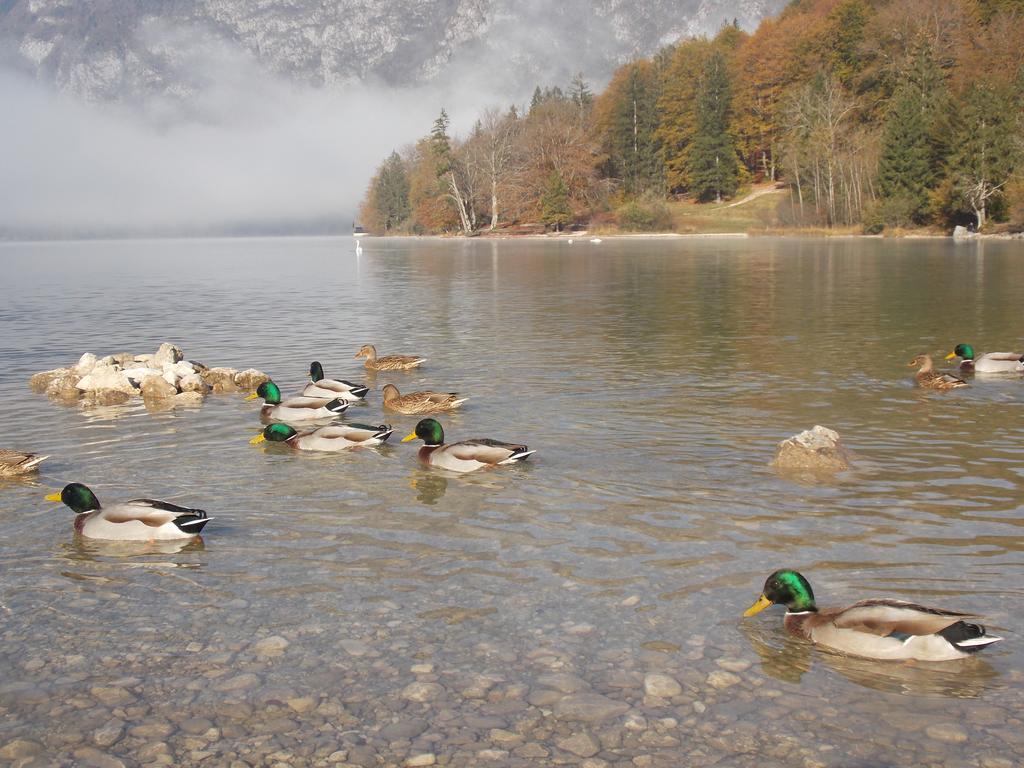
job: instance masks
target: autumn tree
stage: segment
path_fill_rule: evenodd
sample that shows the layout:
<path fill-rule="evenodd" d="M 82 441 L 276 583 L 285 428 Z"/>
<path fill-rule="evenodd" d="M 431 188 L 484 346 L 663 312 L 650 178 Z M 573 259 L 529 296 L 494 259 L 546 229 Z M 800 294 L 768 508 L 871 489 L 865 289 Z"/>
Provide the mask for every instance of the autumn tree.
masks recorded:
<path fill-rule="evenodd" d="M 522 164 L 522 156 L 517 143 L 523 125 L 514 109 L 504 113 L 492 108 L 485 111 L 475 130 L 463 148 L 467 164 L 471 167 L 472 176 L 481 178 L 486 192 L 486 205 L 490 212 L 489 229 L 493 230 L 497 227 L 502 210 L 499 200 L 505 198 L 503 193 L 511 191 L 518 182 Z"/>
<path fill-rule="evenodd" d="M 854 119 L 859 104 L 845 92 L 838 80 L 822 74 L 796 91 L 788 99 L 785 111 L 786 130 L 784 135 L 785 161 L 796 191 L 802 218 L 806 206 L 813 206 L 817 221 L 830 226 L 857 222 L 865 202 L 873 197 L 872 180 L 877 162 L 871 134 L 862 130 Z"/>
<path fill-rule="evenodd" d="M 548 185 L 552 171 L 557 171 L 567 189 L 570 200 L 580 208 L 590 208 L 603 194 L 597 178 L 596 168 L 600 149 L 585 129 L 579 125 L 575 107 L 569 100 L 547 100 L 531 111 L 525 119 L 518 143 L 523 161 L 519 188 L 525 199 L 524 215 L 539 215 L 539 199 Z"/>

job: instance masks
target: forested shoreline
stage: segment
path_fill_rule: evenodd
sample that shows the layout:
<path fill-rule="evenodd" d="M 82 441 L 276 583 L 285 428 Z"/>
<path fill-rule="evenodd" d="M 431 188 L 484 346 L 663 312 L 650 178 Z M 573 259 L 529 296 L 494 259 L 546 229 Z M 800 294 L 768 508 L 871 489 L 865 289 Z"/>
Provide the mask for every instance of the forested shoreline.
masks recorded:
<path fill-rule="evenodd" d="M 452 136 L 444 109 L 426 136 L 385 158 L 371 181 L 360 210 L 361 224 L 375 234 L 430 234 L 563 229 L 575 224 L 622 231 L 672 231 L 679 205 L 731 201 L 757 183 L 775 183 L 787 190 L 774 213 L 773 227 L 841 229 L 871 233 L 922 228 L 944 231 L 959 223 L 984 232 L 1024 228 L 1024 0 L 794 0 L 778 17 L 765 20 L 751 35 L 730 24 L 711 39 L 691 38 L 618 68 L 603 92 L 595 95 L 581 73 L 566 86 L 537 87 L 529 106 L 485 109 L 467 137 Z"/>

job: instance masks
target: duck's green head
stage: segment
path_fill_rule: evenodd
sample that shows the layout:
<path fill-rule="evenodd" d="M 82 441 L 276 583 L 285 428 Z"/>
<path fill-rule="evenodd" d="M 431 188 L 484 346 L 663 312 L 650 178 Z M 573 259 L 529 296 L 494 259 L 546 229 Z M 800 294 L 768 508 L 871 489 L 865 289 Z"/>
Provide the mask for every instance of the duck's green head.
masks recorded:
<path fill-rule="evenodd" d="M 297 433 L 295 429 L 283 423 L 275 423 L 269 425 L 259 434 L 250 440 L 250 444 L 256 445 L 264 441 L 279 442 L 284 442 L 295 436 Z"/>
<path fill-rule="evenodd" d="M 438 446 L 443 444 L 444 440 L 444 434 L 441 424 L 436 420 L 432 418 L 425 418 L 418 422 L 413 433 L 411 433 L 403 438 L 401 442 L 407 442 L 417 438 L 422 439 L 427 446 Z"/>
<path fill-rule="evenodd" d="M 321 381 L 324 377 L 324 372 L 321 363 L 317 361 L 313 361 L 310 365 L 309 373 L 311 381 L 316 382 Z"/>
<path fill-rule="evenodd" d="M 947 360 L 958 357 L 965 360 L 973 360 L 975 356 L 975 353 L 972 346 L 968 344 L 958 344 L 954 349 L 954 351 L 948 354 L 945 359 Z"/>
<path fill-rule="evenodd" d="M 267 404 L 276 405 L 281 403 L 281 395 L 279 387 L 271 380 L 269 380 L 260 384 L 255 393 L 253 393 L 246 397 L 246 401 L 259 398 L 263 398 Z"/>
<path fill-rule="evenodd" d="M 61 492 L 48 495 L 44 498 L 49 501 L 62 502 L 78 514 L 89 512 L 100 508 L 100 504 L 94 493 L 85 485 L 78 483 L 70 483 L 63 488 Z"/>
<path fill-rule="evenodd" d="M 749 608 L 743 613 L 744 617 L 753 616 L 772 604 L 779 604 L 784 605 L 792 612 L 817 611 L 812 589 L 808 581 L 798 571 L 787 569 L 780 569 L 771 574 L 766 581 L 760 598 Z"/>

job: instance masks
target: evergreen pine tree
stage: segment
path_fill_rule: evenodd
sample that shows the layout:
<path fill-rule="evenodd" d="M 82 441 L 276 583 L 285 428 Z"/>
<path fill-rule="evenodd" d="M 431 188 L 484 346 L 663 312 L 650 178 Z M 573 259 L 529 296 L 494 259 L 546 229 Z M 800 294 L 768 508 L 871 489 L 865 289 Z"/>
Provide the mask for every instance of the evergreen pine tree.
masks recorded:
<path fill-rule="evenodd" d="M 399 227 L 409 218 L 411 211 L 409 200 L 409 184 L 403 162 L 397 152 L 393 152 L 379 170 L 374 189 L 374 201 L 379 221 L 386 233 Z"/>
<path fill-rule="evenodd" d="M 897 91 L 885 123 L 878 174 L 878 189 L 881 196 L 889 201 L 889 223 L 902 223 L 891 218 L 906 216 L 917 224 L 923 221 L 929 201 L 929 191 L 934 181 L 927 118 L 920 92 L 911 83 L 904 83 Z"/>
<path fill-rule="evenodd" d="M 571 221 L 572 211 L 568 197 L 568 190 L 560 174 L 557 169 L 552 171 L 546 188 L 540 200 L 541 208 L 541 220 L 547 227 L 552 227 L 557 231 L 561 231 L 563 227 Z"/>
<path fill-rule="evenodd" d="M 657 99 L 658 95 L 655 71 L 647 63 L 636 63 L 616 76 L 608 89 L 614 99 L 606 136 L 607 166 L 604 173 L 621 180 L 624 192 L 629 196 L 636 196 L 653 189 L 664 190 L 663 169 L 655 135 L 658 125 Z"/>
<path fill-rule="evenodd" d="M 730 99 L 729 79 L 723 54 L 716 51 L 709 56 L 703 70 L 697 93 L 696 114 L 696 131 L 688 157 L 688 167 L 691 191 L 700 201 L 721 200 L 736 193 L 739 183 L 739 164 L 733 140 L 728 131 L 728 122 Z"/>
<path fill-rule="evenodd" d="M 578 72 L 572 79 L 569 89 L 571 102 L 577 107 L 580 127 L 584 124 L 590 112 L 594 98 L 588 84 L 584 79 L 582 72 Z"/>
<path fill-rule="evenodd" d="M 432 154 L 437 164 L 437 172 L 439 176 L 447 172 L 451 161 L 451 148 L 450 139 L 447 132 L 449 124 L 449 118 L 444 108 L 442 108 L 439 117 L 435 120 L 431 130 L 429 140 Z"/>
<path fill-rule="evenodd" d="M 1000 204 L 1006 186 L 1017 166 L 1021 152 L 1020 143 L 1016 135 L 1019 103 L 1013 90 L 1004 84 L 990 85 L 975 82 L 968 89 L 959 116 L 959 126 L 955 141 L 957 150 L 948 167 L 949 180 L 955 193 L 954 203 L 973 214 L 979 230 L 984 227 L 992 208 Z"/>

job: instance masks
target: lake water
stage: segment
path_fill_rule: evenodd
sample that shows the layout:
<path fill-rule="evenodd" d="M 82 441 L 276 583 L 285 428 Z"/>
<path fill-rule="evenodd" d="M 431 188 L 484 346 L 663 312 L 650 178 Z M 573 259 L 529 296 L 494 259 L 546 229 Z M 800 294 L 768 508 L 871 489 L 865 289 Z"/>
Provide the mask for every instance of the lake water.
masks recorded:
<path fill-rule="evenodd" d="M 948 394 L 915 390 L 907 361 L 922 351 L 940 358 L 960 341 L 984 350 L 1023 348 L 1024 249 L 1019 243 L 802 239 L 608 239 L 603 242 L 366 240 L 359 258 L 349 238 L 8 244 L 0 246 L 1 446 L 51 454 L 37 482 L 0 482 L 0 761 L 18 765 L 393 766 L 405 764 L 647 766 L 1014 766 L 1024 761 L 1024 493 L 1024 380 L 980 380 Z M 287 393 L 302 385 L 310 360 L 321 360 L 328 376 L 368 381 L 374 391 L 345 420 L 395 425 L 391 445 L 340 455 L 300 454 L 247 442 L 260 428 L 258 403 L 212 394 L 200 408 L 151 413 L 140 403 L 91 410 L 58 404 L 26 388 L 32 372 L 72 364 L 81 353 L 152 352 L 162 340 L 179 344 L 189 360 L 268 371 Z M 1003 642 L 968 660 L 940 665 L 881 663 L 838 657 L 784 636 L 780 608 L 741 620 L 769 572 L 785 565 L 807 574 L 822 606 L 887 595 L 980 613 Z M 71 511 L 42 498 L 70 481 L 85 482 L 103 501 L 150 495 L 204 508 L 216 518 L 188 548 L 74 541 Z M 417 417 L 381 415 L 379 388 L 456 390 L 472 399 L 460 413 L 440 418 L 450 439 L 483 436 L 528 443 L 538 453 L 523 465 L 457 477 L 418 466 L 416 443 L 400 444 Z M 777 442 L 817 423 L 836 429 L 859 458 L 854 469 L 831 480 L 779 476 L 769 465 Z M 369 377 L 353 355 L 363 343 L 430 358 L 420 371 Z M 644 693 L 650 672 L 674 677 L 664 697 Z"/>

